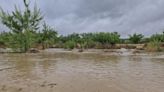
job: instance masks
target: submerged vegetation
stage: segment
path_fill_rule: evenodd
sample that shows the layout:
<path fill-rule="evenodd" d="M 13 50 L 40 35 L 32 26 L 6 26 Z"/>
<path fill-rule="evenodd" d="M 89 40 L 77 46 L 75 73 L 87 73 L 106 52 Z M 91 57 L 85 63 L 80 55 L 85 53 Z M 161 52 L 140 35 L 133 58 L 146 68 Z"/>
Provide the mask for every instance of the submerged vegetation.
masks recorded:
<path fill-rule="evenodd" d="M 11 30 L 10 32 L 1 32 L 0 35 L 0 48 L 14 48 L 12 49 L 18 52 L 25 52 L 29 51 L 30 48 L 35 48 L 44 49 L 52 47 L 70 49 L 78 48 L 81 49 L 86 49 L 93 48 L 102 49 L 106 49 L 121 48 L 116 46 L 116 44 L 146 44 L 146 50 L 151 51 L 161 51 L 163 47 L 164 37 L 164 33 L 152 35 L 150 38 L 144 38 L 144 35 L 140 34 L 135 34 L 131 35 L 130 34 L 128 39 L 122 39 L 120 38 L 120 34 L 116 32 L 106 32 L 88 33 L 84 33 L 80 34 L 74 33 L 66 36 L 58 35 L 57 31 L 46 24 L 43 19 L 44 19 L 40 11 L 35 5 L 32 11 L 31 9 L 30 11 L 29 4 L 26 0 L 24 0 L 24 6 L 25 8 L 23 12 L 15 6 L 15 10 L 11 13 L 7 13 L 2 9 L 1 8 L 0 15 L 1 22 Z"/>

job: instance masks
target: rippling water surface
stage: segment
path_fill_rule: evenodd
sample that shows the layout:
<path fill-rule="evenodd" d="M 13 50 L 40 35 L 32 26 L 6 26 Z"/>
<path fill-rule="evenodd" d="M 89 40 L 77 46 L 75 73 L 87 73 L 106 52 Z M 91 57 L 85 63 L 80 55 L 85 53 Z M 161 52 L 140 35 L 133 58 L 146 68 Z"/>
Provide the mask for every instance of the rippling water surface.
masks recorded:
<path fill-rule="evenodd" d="M 110 55 L 99 53 L 79 53 L 47 51 L 42 53 L 32 54 L 0 54 L 0 92 L 164 92 L 164 58 L 154 58 L 153 59 L 154 55 L 125 55 L 121 56 L 117 55 Z"/>

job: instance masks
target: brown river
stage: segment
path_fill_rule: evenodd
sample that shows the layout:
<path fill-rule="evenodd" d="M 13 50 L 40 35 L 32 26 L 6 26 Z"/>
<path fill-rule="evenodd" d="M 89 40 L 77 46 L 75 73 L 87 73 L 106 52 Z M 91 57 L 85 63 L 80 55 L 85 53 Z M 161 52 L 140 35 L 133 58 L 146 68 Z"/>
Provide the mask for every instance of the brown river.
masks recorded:
<path fill-rule="evenodd" d="M 139 54 L 135 55 L 127 54 L 122 54 L 116 55 L 103 52 L 103 53 L 99 52 L 89 53 L 67 52 L 55 50 L 50 49 L 36 54 L 31 53 L 21 54 L 0 54 L 0 92 L 164 92 L 164 53 Z"/>

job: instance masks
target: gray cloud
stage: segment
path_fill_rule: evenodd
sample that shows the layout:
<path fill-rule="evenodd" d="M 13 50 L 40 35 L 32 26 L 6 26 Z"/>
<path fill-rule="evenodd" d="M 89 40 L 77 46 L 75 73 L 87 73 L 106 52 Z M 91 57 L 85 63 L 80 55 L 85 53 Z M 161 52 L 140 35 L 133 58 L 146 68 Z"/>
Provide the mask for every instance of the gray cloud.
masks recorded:
<path fill-rule="evenodd" d="M 164 0 L 57 0 L 39 1 L 35 0 L 40 8 L 45 16 L 46 21 L 52 26 L 53 26 L 62 34 L 67 34 L 75 32 L 96 32 L 103 31 L 108 32 L 117 31 L 123 35 L 123 37 L 136 32 L 138 33 L 142 33 L 146 35 L 150 35 L 154 33 L 161 32 L 163 31 L 164 27 L 164 13 L 163 8 Z M 1 7 L 10 11 L 13 9 L 13 4 L 18 4 L 21 8 L 22 6 L 22 0 L 17 1 L 13 0 L 2 0 L 0 4 Z M 34 0 L 30 0 L 33 2 L 31 3 L 35 2 Z"/>

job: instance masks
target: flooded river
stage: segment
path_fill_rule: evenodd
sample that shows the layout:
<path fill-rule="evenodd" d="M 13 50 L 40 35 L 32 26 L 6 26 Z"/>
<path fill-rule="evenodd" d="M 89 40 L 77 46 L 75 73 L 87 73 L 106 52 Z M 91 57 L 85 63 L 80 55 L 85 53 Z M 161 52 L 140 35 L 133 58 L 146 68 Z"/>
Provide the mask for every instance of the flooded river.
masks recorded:
<path fill-rule="evenodd" d="M 30 53 L 22 54 L 0 54 L 0 92 L 164 92 L 164 62 L 163 53 L 157 54 L 130 55 L 111 55 L 100 53 L 79 53 L 67 52 L 53 51 L 50 50 L 34 54 Z"/>

